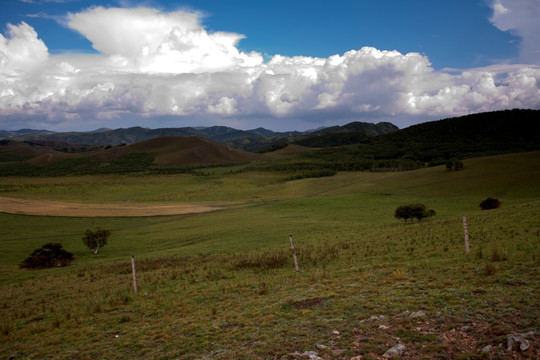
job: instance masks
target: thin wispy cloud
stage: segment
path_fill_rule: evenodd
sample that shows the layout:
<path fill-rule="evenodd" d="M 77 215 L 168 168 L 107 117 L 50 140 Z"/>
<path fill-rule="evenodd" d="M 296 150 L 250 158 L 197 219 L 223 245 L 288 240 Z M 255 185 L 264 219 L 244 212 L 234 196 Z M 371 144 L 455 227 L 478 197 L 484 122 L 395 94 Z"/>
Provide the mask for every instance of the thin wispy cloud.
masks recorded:
<path fill-rule="evenodd" d="M 68 3 L 80 1 L 81 0 L 17 0 L 23 3 L 36 4 L 59 3 Z"/>

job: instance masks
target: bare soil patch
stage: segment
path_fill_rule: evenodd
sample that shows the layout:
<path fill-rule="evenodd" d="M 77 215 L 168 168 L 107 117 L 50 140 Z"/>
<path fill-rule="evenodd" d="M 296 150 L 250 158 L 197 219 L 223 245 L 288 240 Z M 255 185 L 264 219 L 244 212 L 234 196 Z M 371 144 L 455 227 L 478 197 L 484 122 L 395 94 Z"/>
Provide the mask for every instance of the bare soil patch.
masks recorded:
<path fill-rule="evenodd" d="M 72 203 L 42 200 L 0 197 L 0 212 L 18 214 L 48 216 L 77 217 L 138 217 L 168 215 L 179 215 L 209 212 L 218 210 L 232 203 L 203 203 L 181 204 L 94 204 Z"/>

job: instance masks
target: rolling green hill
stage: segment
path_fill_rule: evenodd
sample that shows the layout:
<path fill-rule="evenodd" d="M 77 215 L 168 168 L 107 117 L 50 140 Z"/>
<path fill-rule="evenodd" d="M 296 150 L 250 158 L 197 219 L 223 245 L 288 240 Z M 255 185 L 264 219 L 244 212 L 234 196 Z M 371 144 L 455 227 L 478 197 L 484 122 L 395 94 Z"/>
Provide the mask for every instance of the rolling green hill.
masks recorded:
<path fill-rule="evenodd" d="M 193 136 L 187 137 L 177 137 L 165 136 L 143 141 L 133 144 L 125 146 L 117 146 L 97 152 L 89 156 L 90 159 L 102 162 L 118 161 L 127 156 L 137 154 L 148 154 L 154 156 L 153 164 L 157 165 L 176 166 L 187 166 L 220 165 L 253 161 L 259 157 L 258 155 L 231 148 L 217 142 Z"/>
<path fill-rule="evenodd" d="M 45 163 L 47 161 L 52 162 L 67 158 L 70 156 L 62 152 L 59 152 L 44 144 L 40 144 L 16 141 L 14 140 L 0 140 L 0 163 L 10 163 L 22 161 L 29 161 L 35 164 L 43 163 L 40 159 L 45 159 Z"/>
<path fill-rule="evenodd" d="M 0 358 L 126 358 L 299 359 L 314 355 L 324 359 L 378 359 L 397 343 L 405 346 L 401 357 L 411 359 L 538 358 L 540 318 L 538 300 L 540 277 L 539 227 L 540 197 L 540 151 L 466 159 L 463 171 L 447 172 L 444 165 L 405 172 L 341 172 L 332 177 L 286 181 L 278 174 L 251 169 L 236 173 L 233 168 L 207 167 L 204 174 L 75 176 L 63 177 L 0 177 L 0 194 L 18 199 L 43 199 L 83 204 L 131 203 L 145 205 L 208 202 L 229 202 L 221 211 L 189 215 L 138 217 L 89 217 L 33 216 L 0 212 Z M 18 269 L 17 265 L 35 249 L 48 242 L 61 242 L 77 259 L 69 266 L 43 270 Z M 425 221 L 405 223 L 393 217 L 397 205 L 423 202 L 438 213 Z M 113 230 L 108 245 L 95 256 L 80 241 L 85 230 L 98 226 Z M 502 208 L 483 212 L 477 205 L 488 196 L 498 197 Z M 462 215 L 467 215 L 471 254 L 464 254 Z M 296 274 L 289 246 L 289 234 L 293 235 L 301 271 Z M 512 334 L 523 336 L 529 346 L 525 351 L 507 343 Z M 131 256 L 135 254 L 139 293 L 132 291 Z M 163 151 L 173 145 L 162 142 Z"/>
<path fill-rule="evenodd" d="M 7 140 L 0 144 L 0 155 L 7 162 L 0 165 L 0 174 L 7 175 L 59 176 L 71 174 L 86 174 L 121 173 L 154 171 L 164 171 L 183 172 L 190 168 L 213 165 L 223 165 L 249 162 L 258 159 L 260 155 L 231 148 L 218 142 L 193 136 L 189 137 L 163 137 L 155 138 L 130 145 L 111 146 L 96 148 L 84 153 L 70 154 L 57 151 L 45 146 Z"/>
<path fill-rule="evenodd" d="M 538 359 L 540 355 L 540 217 L 540 164 L 539 111 L 511 110 L 436 121 L 381 135 L 367 136 L 356 128 L 324 130 L 305 143 L 322 147 L 318 149 L 294 144 L 275 143 L 271 151 L 256 155 L 199 137 L 159 137 L 125 145 L 79 148 L 56 142 L 2 140 L 0 151 L 0 358 L 13 359 L 240 359 L 382 359 L 390 348 L 400 345 L 402 359 Z M 35 249 L 47 243 L 60 243 L 76 257 L 69 266 L 40 270 L 19 269 L 18 265 Z M 426 220 L 405 222 L 393 216 L 398 205 L 422 203 L 437 213 Z M 95 256 L 80 240 L 86 230 L 98 227 L 113 231 L 107 245 Z M 489 196 L 500 200 L 501 208 L 483 211 L 478 204 Z M 158 211 L 173 206 L 211 209 L 173 214 Z M 442 163 L 455 158 L 464 161 L 461 171 L 448 171 Z M 293 236 L 300 272 L 295 271 L 288 236 Z M 136 261 L 138 293 L 133 288 L 131 255 Z M 466 221 L 471 251 L 465 254 L 463 217 Z M 122 211 L 153 208 L 152 217 Z M 274 136 L 261 128 L 256 136 Z M 227 129 L 215 128 L 225 137 Z M 39 207 L 39 212 L 24 210 Z"/>
<path fill-rule="evenodd" d="M 242 140 L 244 148 L 260 148 L 273 144 L 265 153 L 264 157 L 229 147 L 217 142 L 197 137 L 159 137 L 125 146 L 87 147 L 70 147 L 63 143 L 39 141 L 20 143 L 5 139 L 0 145 L 0 174 L 40 174 L 59 175 L 72 174 L 144 172 L 152 171 L 183 172 L 188 168 L 249 162 L 259 160 L 252 165 L 260 170 L 286 172 L 291 178 L 330 176 L 339 171 L 403 171 L 438 165 L 466 158 L 536 150 L 540 149 L 540 110 L 511 110 L 478 114 L 420 124 L 395 132 L 391 124 L 383 123 L 378 124 L 352 123 L 344 126 L 325 129 L 302 137 L 296 136 L 287 139 L 297 139 L 292 143 L 284 142 L 283 138 L 272 140 L 276 135 L 270 135 L 262 130 L 254 130 L 260 135 Z M 63 151 L 56 151 L 60 148 L 79 153 L 72 156 L 62 155 Z M 228 129 L 216 128 L 215 134 L 226 134 Z"/>

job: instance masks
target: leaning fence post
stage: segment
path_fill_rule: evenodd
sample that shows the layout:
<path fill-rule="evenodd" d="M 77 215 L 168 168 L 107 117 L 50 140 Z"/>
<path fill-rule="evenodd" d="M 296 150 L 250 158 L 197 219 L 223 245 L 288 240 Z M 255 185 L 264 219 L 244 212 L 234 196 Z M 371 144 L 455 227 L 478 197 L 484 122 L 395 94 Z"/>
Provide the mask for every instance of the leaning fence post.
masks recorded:
<path fill-rule="evenodd" d="M 136 274 L 135 262 L 134 255 L 131 256 L 132 264 L 132 268 L 133 282 L 134 292 L 137 293 L 138 291 L 137 281 Z"/>
<path fill-rule="evenodd" d="M 465 244 L 465 248 L 466 254 L 469 254 L 470 252 L 469 241 L 469 237 L 468 233 L 466 216 L 464 214 L 463 219 L 464 236 Z"/>
<path fill-rule="evenodd" d="M 292 235 L 289 235 L 290 243 L 292 252 L 295 265 L 296 272 L 298 272 L 300 271 L 299 267 L 295 250 L 293 242 L 293 238 Z"/>

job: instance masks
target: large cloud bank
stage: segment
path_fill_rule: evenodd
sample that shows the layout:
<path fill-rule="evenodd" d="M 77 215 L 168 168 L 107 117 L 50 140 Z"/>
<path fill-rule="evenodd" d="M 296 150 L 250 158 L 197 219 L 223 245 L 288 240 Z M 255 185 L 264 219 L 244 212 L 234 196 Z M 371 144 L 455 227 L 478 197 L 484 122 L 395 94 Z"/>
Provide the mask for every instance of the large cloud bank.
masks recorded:
<path fill-rule="evenodd" d="M 12 123 L 27 118 L 44 127 L 76 127 L 82 120 L 86 127 L 99 126 L 123 117 L 135 117 L 148 120 L 148 126 L 157 127 L 150 120 L 160 116 L 173 116 L 177 119 L 192 118 L 237 121 L 248 128 L 250 119 L 266 119 L 265 127 L 273 128 L 271 120 L 302 119 L 306 122 L 347 119 L 380 119 L 452 116 L 475 112 L 512 108 L 540 108 L 540 66 L 534 65 L 538 57 L 526 40 L 530 25 L 519 26 L 511 15 L 513 10 L 499 0 L 493 3 L 494 11 L 493 23 L 503 29 L 515 29 L 523 34 L 523 56 L 532 65 L 505 65 L 451 72 L 434 70 L 427 57 L 417 53 L 404 54 L 367 47 L 326 58 L 275 56 L 266 63 L 260 53 L 239 51 L 237 45 L 244 35 L 221 32 L 210 33 L 202 27 L 196 14 L 181 11 L 165 13 L 149 8 L 94 8 L 67 17 L 67 25 L 90 40 L 99 55 L 51 55 L 34 29 L 25 23 L 9 26 L 5 36 L 0 34 L 0 128 L 20 128 Z"/>
<path fill-rule="evenodd" d="M 540 42 L 538 38 L 540 31 L 540 0 L 492 0 L 493 15 L 490 21 L 498 28 L 503 31 L 511 31 L 521 38 L 520 49 L 520 60 L 525 63 L 540 64 Z"/>

